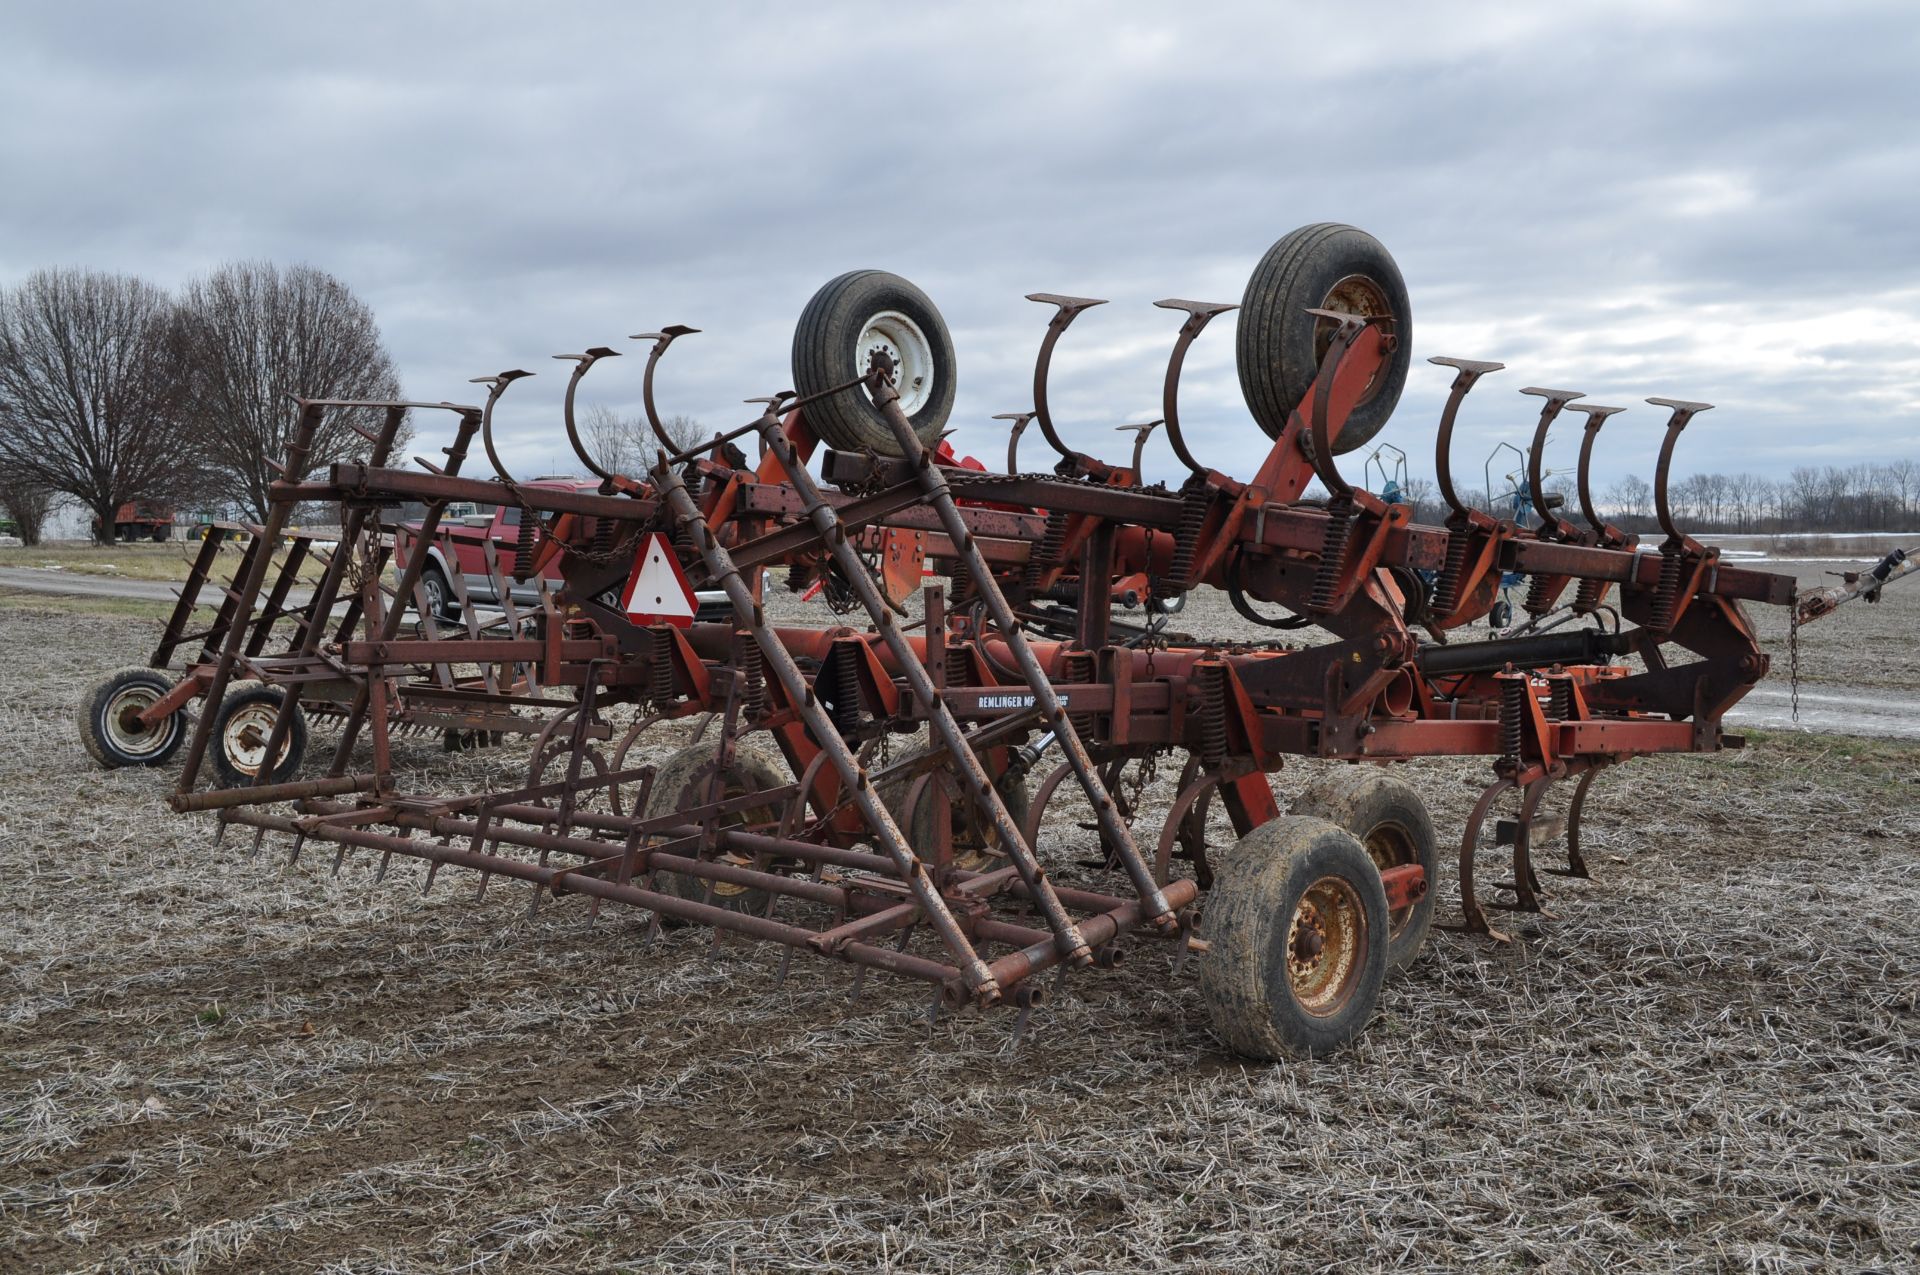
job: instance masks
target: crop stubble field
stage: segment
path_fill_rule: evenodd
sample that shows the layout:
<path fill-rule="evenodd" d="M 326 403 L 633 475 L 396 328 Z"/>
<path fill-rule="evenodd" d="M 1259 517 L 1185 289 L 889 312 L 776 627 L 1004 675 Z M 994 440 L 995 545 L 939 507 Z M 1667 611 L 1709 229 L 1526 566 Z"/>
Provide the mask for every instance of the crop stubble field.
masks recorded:
<path fill-rule="evenodd" d="M 649 942 L 644 919 L 610 910 L 590 929 L 581 899 L 551 902 L 529 919 L 524 889 L 497 884 L 476 904 L 471 876 L 448 872 L 423 899 L 424 867 L 349 858 L 337 878 L 319 849 L 289 868 L 277 838 L 254 860 L 239 832 L 215 851 L 211 817 L 175 818 L 163 808 L 174 770 L 99 772 L 78 746 L 71 715 L 82 686 L 151 646 L 153 624 L 13 595 L 0 612 L 0 876 L 8 885 L 0 947 L 0 1267 L 9 1270 L 1082 1270 L 1198 1269 L 1898 1270 L 1920 1265 L 1920 858 L 1915 746 L 1834 736 L 1763 734 L 1741 753 L 1638 761 L 1597 784 L 1588 827 L 1596 881 L 1558 884 L 1553 919 L 1519 917 L 1510 948 L 1438 933 L 1356 1049 L 1314 1065 L 1249 1065 L 1210 1040 L 1191 968 L 1174 978 L 1169 952 L 1141 944 L 1120 971 L 1073 977 L 1010 1054 L 1011 1013 L 926 1021 L 921 990 L 875 979 L 850 1003 L 851 969 L 803 957 L 777 986 L 777 951 L 678 930 Z M 1802 633 L 1802 676 L 1834 687 L 1920 689 L 1911 636 L 1920 596 L 1912 585 L 1877 608 L 1856 606 Z M 420 788 L 517 773 L 522 747 L 451 758 L 425 738 L 401 752 Z M 1452 836 L 1487 773 L 1482 761 L 1404 766 Z M 1067 877 L 1094 846 L 1077 810 L 1055 805 L 1044 850 Z M 1190 630 L 1238 623 L 1215 596 L 1180 617 Z M 1305 761 L 1274 777 L 1284 803 L 1325 768 Z M 1782 668 L 1785 617 L 1759 616 Z M 1442 847 L 1441 918 L 1451 910 L 1450 848 Z"/>

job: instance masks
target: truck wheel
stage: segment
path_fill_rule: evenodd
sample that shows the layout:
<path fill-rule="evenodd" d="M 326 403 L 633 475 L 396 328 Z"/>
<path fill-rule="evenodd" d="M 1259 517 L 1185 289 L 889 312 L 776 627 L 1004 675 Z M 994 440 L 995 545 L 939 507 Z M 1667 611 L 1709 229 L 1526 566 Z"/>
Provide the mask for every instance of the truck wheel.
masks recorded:
<path fill-rule="evenodd" d="M 162 542 L 170 539 L 172 528 L 170 524 L 162 524 L 152 528 L 151 537 L 154 542 Z"/>
<path fill-rule="evenodd" d="M 932 446 L 948 418 L 955 396 L 955 358 L 951 338 L 940 313 L 918 288 L 899 276 L 876 270 L 858 270 L 839 276 L 822 287 L 807 304 L 796 327 L 792 347 L 792 372 L 796 391 L 803 396 L 823 392 L 865 375 L 871 353 L 882 349 L 894 360 L 899 403 L 923 445 Z M 869 448 L 882 455 L 899 456 L 902 450 L 894 432 L 865 389 L 858 387 L 808 405 L 804 413 L 815 434 L 834 449 Z"/>
<path fill-rule="evenodd" d="M 1417 791 L 1411 785 L 1372 766 L 1347 766 L 1303 792 L 1289 807 L 1290 815 L 1320 817 L 1345 829 L 1361 844 L 1379 871 L 1418 863 L 1426 873 L 1428 891 L 1413 904 L 1388 912 L 1388 968 L 1391 973 L 1407 968 L 1418 955 L 1430 930 L 1434 910 L 1437 837 L 1430 815 Z"/>
<path fill-rule="evenodd" d="M 102 767 L 113 768 L 137 765 L 156 765 L 170 758 L 185 738 L 186 710 L 178 709 L 153 727 L 143 727 L 136 718 L 162 698 L 173 688 L 173 681 L 162 671 L 144 667 L 131 667 L 114 672 L 93 685 L 81 699 L 78 714 L 79 735 L 84 748 Z"/>
<path fill-rule="evenodd" d="M 1411 358 L 1410 308 L 1404 282 L 1395 261 L 1377 239 L 1351 226 L 1322 222 L 1297 229 L 1277 241 L 1261 259 L 1246 287 L 1238 322 L 1236 357 L 1243 395 L 1251 413 L 1269 436 L 1277 438 L 1314 380 L 1336 326 L 1305 312 L 1310 307 L 1390 318 L 1395 347 L 1334 440 L 1333 451 L 1344 454 L 1364 445 L 1387 423 L 1403 387 Z"/>
<path fill-rule="evenodd" d="M 1201 966 L 1199 984 L 1216 1035 L 1235 1053 L 1266 1060 L 1320 1057 L 1339 1049 L 1361 1034 L 1373 1014 L 1386 971 L 1388 922 L 1385 895 L 1376 869 L 1359 843 L 1338 825 L 1316 818 L 1283 815 L 1243 836 L 1218 868 L 1204 907 L 1202 930 L 1209 947 Z"/>
<path fill-rule="evenodd" d="M 641 816 L 651 818 L 704 804 L 716 750 L 710 745 L 692 745 L 673 754 L 657 770 Z M 764 914 L 770 895 L 765 890 L 664 871 L 659 878 L 661 890 L 682 898 L 745 913 Z M 733 766 L 723 778 L 722 798 L 739 797 L 784 786 L 789 782 L 779 761 L 749 746 L 736 746 Z M 735 827 L 776 823 L 783 813 L 778 803 L 770 803 L 764 807 L 749 808 L 722 819 L 722 826 Z M 716 862 L 752 867 L 752 857 L 722 852 Z M 674 918 L 662 917 L 663 924 L 674 924 Z"/>
<path fill-rule="evenodd" d="M 423 568 L 421 580 L 421 589 L 426 598 L 428 608 L 435 620 L 456 623 L 461 620 L 461 611 L 453 596 L 451 587 L 446 574 L 435 564 L 430 563 Z"/>
<path fill-rule="evenodd" d="M 252 785 L 266 761 L 266 748 L 284 692 L 276 688 L 257 685 L 229 692 L 215 715 L 211 758 L 220 787 L 232 788 Z M 289 731 L 266 783 L 279 783 L 296 774 L 303 758 L 308 732 L 304 708 L 296 706 Z"/>

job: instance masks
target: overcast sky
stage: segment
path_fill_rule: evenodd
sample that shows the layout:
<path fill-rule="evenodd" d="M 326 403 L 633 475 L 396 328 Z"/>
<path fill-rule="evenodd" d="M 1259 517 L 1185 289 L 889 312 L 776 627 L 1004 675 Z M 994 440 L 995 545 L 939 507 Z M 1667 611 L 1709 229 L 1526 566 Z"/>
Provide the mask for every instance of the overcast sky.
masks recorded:
<path fill-rule="evenodd" d="M 169 287 L 236 257 L 308 262 L 339 275 L 375 307 L 410 396 L 471 400 L 467 378 L 521 365 L 539 373 L 502 406 L 513 464 L 574 469 L 557 426 L 563 366 L 547 358 L 675 322 L 701 327 L 662 364 L 661 407 L 729 427 L 747 418 L 738 400 L 787 388 L 791 324 L 816 286 L 849 268 L 883 267 L 921 284 L 953 328 L 959 362 L 956 444 L 999 464 L 1005 434 L 991 414 L 1030 407 L 1030 361 L 1049 312 L 1021 295 L 1049 290 L 1112 298 L 1066 336 L 1056 363 L 1055 413 L 1074 446 L 1121 459 L 1119 423 L 1157 417 L 1160 375 L 1180 317 L 1149 305 L 1166 295 L 1235 302 L 1262 251 L 1298 224 L 1344 220 L 1375 233 L 1398 258 L 1412 296 L 1414 353 L 1503 360 L 1510 368 L 1475 392 L 1458 438 L 1456 468 L 1474 474 L 1500 438 L 1525 443 L 1537 403 L 1513 392 L 1530 383 L 1584 390 L 1594 402 L 1633 405 L 1602 437 L 1599 475 L 1649 474 L 1664 414 L 1640 401 L 1659 394 L 1716 402 L 1683 442 L 1678 468 L 1762 471 L 1920 453 L 1920 13 L 1914 4 L 1190 5 L 614 5 L 37 5 L 0 1 L 0 284 L 52 264 L 134 271 Z M 1240 402 L 1229 317 L 1208 330 L 1190 359 L 1182 410 L 1202 460 L 1248 476 L 1265 442 Z M 1446 371 L 1418 363 L 1386 433 L 1426 475 Z M 615 407 L 636 409 L 642 359 L 597 368 L 586 385 Z M 1550 462 L 1571 469 L 1578 433 L 1558 431 Z M 1156 439 L 1148 468 L 1170 477 L 1171 453 Z"/>

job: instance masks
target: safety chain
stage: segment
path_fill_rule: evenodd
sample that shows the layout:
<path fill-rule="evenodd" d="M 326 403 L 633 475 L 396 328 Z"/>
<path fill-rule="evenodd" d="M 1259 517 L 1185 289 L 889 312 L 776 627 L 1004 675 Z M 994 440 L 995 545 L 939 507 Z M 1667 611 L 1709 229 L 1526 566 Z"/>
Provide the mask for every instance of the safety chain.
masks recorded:
<path fill-rule="evenodd" d="M 1798 636 L 1800 625 L 1800 612 L 1797 598 L 1790 613 L 1789 656 L 1790 672 L 1791 720 L 1798 722 L 1798 702 L 1800 689 L 1799 648 Z"/>

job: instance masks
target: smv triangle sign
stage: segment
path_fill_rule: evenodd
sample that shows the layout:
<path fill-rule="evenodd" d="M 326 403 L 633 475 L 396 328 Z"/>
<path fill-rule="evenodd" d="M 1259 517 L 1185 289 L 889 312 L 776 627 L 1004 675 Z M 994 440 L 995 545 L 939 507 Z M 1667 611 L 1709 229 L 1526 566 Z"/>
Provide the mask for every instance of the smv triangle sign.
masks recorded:
<path fill-rule="evenodd" d="M 629 619 L 638 625 L 669 624 L 684 628 L 692 626 L 697 608 L 696 598 L 667 538 L 658 532 L 648 535 L 638 551 L 623 597 L 623 607 Z"/>

